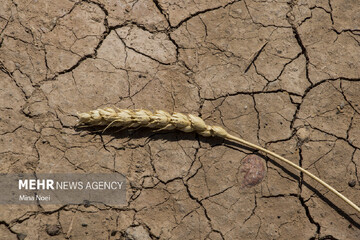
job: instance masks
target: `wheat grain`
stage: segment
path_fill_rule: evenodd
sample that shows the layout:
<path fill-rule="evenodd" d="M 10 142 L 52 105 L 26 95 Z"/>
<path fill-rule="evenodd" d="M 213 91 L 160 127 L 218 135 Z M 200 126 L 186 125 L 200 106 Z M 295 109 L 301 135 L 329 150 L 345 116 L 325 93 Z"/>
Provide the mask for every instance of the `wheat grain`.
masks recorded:
<path fill-rule="evenodd" d="M 332 187 L 316 176 L 287 159 L 273 152 L 237 137 L 229 134 L 226 130 L 219 126 L 212 126 L 208 125 L 199 117 L 190 114 L 186 115 L 181 113 L 173 113 L 172 115 L 164 111 L 160 110 L 153 113 L 150 111 L 141 109 L 135 110 L 112 108 L 105 108 L 91 111 L 87 113 L 78 113 L 79 119 L 78 126 L 106 126 L 105 130 L 110 127 L 134 128 L 139 127 L 146 127 L 156 129 L 156 131 L 165 130 L 172 130 L 176 129 L 185 132 L 196 132 L 201 135 L 207 137 L 213 136 L 235 141 L 244 145 L 260 151 L 276 158 L 302 172 L 315 180 L 321 184 L 343 200 L 360 213 L 360 208 L 355 204 Z"/>

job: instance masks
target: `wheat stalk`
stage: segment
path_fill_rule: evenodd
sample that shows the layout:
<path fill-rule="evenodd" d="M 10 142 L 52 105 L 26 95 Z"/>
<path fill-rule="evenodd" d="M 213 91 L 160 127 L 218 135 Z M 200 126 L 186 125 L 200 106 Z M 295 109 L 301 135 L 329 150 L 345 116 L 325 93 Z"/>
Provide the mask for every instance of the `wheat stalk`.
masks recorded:
<path fill-rule="evenodd" d="M 146 127 L 156 129 L 156 131 L 165 130 L 172 130 L 176 129 L 185 132 L 196 132 L 201 135 L 207 137 L 213 136 L 231 140 L 260 151 L 276 158 L 281 161 L 286 163 L 296 169 L 310 177 L 328 189 L 343 200 L 360 213 L 360 208 L 339 192 L 328 184 L 313 174 L 287 159 L 273 152 L 237 137 L 229 134 L 226 130 L 219 126 L 212 126 L 208 125 L 199 117 L 190 114 L 186 115 L 181 113 L 173 113 L 172 115 L 164 111 L 160 110 L 153 112 L 141 109 L 136 110 L 112 108 L 105 108 L 91 111 L 87 113 L 78 113 L 79 119 L 78 126 L 106 126 L 104 131 L 110 127 L 120 127 L 123 129 L 127 128 Z"/>

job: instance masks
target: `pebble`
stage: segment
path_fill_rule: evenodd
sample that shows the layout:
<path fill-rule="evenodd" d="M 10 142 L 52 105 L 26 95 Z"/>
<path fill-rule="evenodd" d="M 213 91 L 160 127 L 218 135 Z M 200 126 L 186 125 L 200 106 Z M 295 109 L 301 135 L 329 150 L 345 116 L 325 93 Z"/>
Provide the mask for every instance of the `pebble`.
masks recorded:
<path fill-rule="evenodd" d="M 351 187 L 355 187 L 356 183 L 356 180 L 352 179 L 354 180 L 350 180 L 348 183 L 349 186 Z"/>
<path fill-rule="evenodd" d="M 47 225 L 46 227 L 46 231 L 49 236 L 54 236 L 59 235 L 61 231 L 61 227 L 59 225 L 55 224 L 50 224 L 52 225 Z"/>

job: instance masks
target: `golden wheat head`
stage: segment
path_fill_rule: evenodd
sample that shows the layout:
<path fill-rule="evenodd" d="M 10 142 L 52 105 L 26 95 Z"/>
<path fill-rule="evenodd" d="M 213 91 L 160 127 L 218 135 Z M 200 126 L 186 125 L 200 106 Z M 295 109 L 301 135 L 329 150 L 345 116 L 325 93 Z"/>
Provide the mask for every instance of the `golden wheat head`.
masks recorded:
<path fill-rule="evenodd" d="M 176 113 L 170 114 L 167 112 L 160 110 L 153 112 L 147 110 L 139 109 L 134 110 L 113 108 L 105 108 L 103 109 L 98 109 L 85 113 L 79 113 L 79 126 L 101 126 L 114 127 L 129 128 L 146 127 L 158 130 L 172 130 L 176 129 L 185 132 L 196 132 L 201 135 L 206 137 L 215 136 L 225 138 L 228 134 L 221 126 L 211 126 L 206 124 L 202 118 L 190 114 L 186 115 L 181 113 Z"/>

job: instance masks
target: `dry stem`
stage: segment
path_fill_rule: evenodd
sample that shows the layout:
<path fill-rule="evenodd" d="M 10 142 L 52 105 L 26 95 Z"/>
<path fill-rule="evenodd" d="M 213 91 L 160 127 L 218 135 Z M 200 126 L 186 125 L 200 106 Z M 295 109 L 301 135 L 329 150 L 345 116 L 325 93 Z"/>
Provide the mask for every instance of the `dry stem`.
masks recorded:
<path fill-rule="evenodd" d="M 137 110 L 105 108 L 91 111 L 88 113 L 79 113 L 79 126 L 106 126 L 105 130 L 109 127 L 123 127 L 121 129 L 139 127 L 147 127 L 159 130 L 170 130 L 177 129 L 186 132 L 192 132 L 194 131 L 201 135 L 206 137 L 215 136 L 234 141 L 272 156 L 302 172 L 315 180 L 321 184 L 343 200 L 360 213 L 360 208 L 355 204 L 335 189 L 313 174 L 285 158 L 275 153 L 237 137 L 229 134 L 223 127 L 206 125 L 204 121 L 199 117 L 190 114 L 186 115 L 181 113 L 174 113 L 171 115 L 165 111 L 159 110 L 154 113 L 147 110 Z"/>

